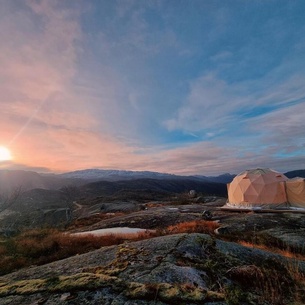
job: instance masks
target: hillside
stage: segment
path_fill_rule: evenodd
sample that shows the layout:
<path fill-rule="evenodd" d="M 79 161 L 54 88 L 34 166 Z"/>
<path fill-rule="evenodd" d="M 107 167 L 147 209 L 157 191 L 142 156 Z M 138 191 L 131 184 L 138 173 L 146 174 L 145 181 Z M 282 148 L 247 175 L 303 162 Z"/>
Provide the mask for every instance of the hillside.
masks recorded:
<path fill-rule="evenodd" d="M 112 182 L 106 181 L 95 182 L 76 187 L 65 187 L 58 190 L 34 189 L 23 192 L 17 202 L 14 204 L 13 209 L 25 211 L 27 209 L 31 210 L 47 208 L 57 208 L 66 207 L 74 201 L 82 201 L 86 200 L 87 204 L 91 200 L 97 197 L 101 200 L 104 198 L 109 201 L 116 199 L 123 200 L 148 200 L 165 199 L 178 193 L 188 192 L 192 189 L 205 195 L 226 196 L 226 188 L 224 184 L 206 182 L 188 179 L 168 179 L 164 180 L 154 179 L 138 179 L 134 180 L 128 180 Z"/>
<path fill-rule="evenodd" d="M 146 190 L 158 192 L 172 193 L 178 193 L 187 192 L 193 190 L 209 195 L 226 196 L 226 187 L 224 184 L 202 181 L 191 179 L 134 179 L 136 180 L 122 181 L 113 182 L 105 181 L 101 181 L 88 184 L 85 185 L 80 188 L 82 194 L 86 194 L 86 196 L 106 196 L 113 195 L 119 191 L 125 190 L 132 191 L 144 191 Z"/>
<path fill-rule="evenodd" d="M 108 181 L 93 182 L 79 186 L 66 186 L 57 190 L 51 189 L 33 189 L 21 192 L 16 201 L 7 209 L 0 213 L 0 231 L 4 228 L 14 230 L 27 227 L 34 227 L 46 225 L 61 226 L 69 222 L 72 217 L 84 217 L 87 215 L 91 215 L 100 211 L 104 202 L 103 209 L 108 211 L 119 210 L 131 210 L 135 211 L 140 209 L 144 203 L 151 201 L 168 201 L 182 193 L 187 193 L 191 190 L 195 190 L 203 196 L 212 195 L 226 197 L 226 186 L 223 184 L 187 179 L 135 179 L 112 182 Z M 85 205 L 85 209 L 81 208 Z"/>
<path fill-rule="evenodd" d="M 15 170 L 0 170 L 0 192 L 7 193 L 5 192 L 10 192 L 17 188 L 21 187 L 23 191 L 27 191 L 33 189 L 58 189 L 66 185 L 71 185 L 69 184 L 78 185 L 85 183 L 81 180 L 77 179 L 64 178 L 53 174 L 40 174 L 36 172 L 31 171 Z"/>

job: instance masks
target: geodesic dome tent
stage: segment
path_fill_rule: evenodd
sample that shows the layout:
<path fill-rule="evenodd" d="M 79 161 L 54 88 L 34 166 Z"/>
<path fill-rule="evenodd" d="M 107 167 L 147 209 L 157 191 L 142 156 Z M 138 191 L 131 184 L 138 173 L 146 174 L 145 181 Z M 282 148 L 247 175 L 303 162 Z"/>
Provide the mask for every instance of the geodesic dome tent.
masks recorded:
<path fill-rule="evenodd" d="M 235 177 L 232 182 L 227 185 L 228 193 L 228 201 L 227 206 L 231 207 L 244 208 L 262 207 L 266 208 L 285 207 L 287 206 L 287 198 L 285 188 L 285 182 L 289 179 L 284 175 L 270 169 L 259 169 L 246 170 Z"/>
<path fill-rule="evenodd" d="M 290 179 L 286 182 L 285 187 L 286 185 L 286 192 L 288 201 L 290 206 L 292 207 L 301 208 L 305 208 L 305 180 L 304 178 L 296 177 L 297 178 Z"/>

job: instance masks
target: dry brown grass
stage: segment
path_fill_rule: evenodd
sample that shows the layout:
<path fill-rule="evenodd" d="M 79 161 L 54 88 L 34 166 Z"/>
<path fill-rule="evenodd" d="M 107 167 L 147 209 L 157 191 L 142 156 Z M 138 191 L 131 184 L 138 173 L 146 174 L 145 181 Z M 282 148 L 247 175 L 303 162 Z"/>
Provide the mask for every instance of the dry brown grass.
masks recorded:
<path fill-rule="evenodd" d="M 199 220 L 195 220 L 193 221 L 183 222 L 167 227 L 166 232 L 171 234 L 175 233 L 214 233 L 214 230 L 218 228 L 219 224 L 217 222 L 211 221 Z"/>
<path fill-rule="evenodd" d="M 27 231 L 15 237 L 10 238 L 1 244 L 0 250 L 1 254 L 0 259 L 0 275 L 7 273 L 20 268 L 35 264 L 36 265 L 40 265 L 79 254 L 91 251 L 105 246 L 116 245 L 120 244 L 127 240 L 141 240 L 153 237 L 158 234 L 150 231 L 134 234 L 111 234 L 103 236 L 95 236 L 91 234 L 85 235 L 75 235 L 67 234 L 53 229 L 45 230 L 35 230 Z"/>
<path fill-rule="evenodd" d="M 283 281 L 282 277 L 284 273 L 283 270 L 286 270 L 286 281 L 289 276 L 291 282 L 286 285 L 290 286 L 292 295 L 294 300 L 300 301 L 300 303 L 293 303 L 296 304 L 304 304 L 305 300 L 304 292 L 305 290 L 305 274 L 300 267 L 300 261 L 305 261 L 305 256 L 298 253 L 294 253 L 287 248 L 286 250 L 276 248 L 261 244 L 256 244 L 244 241 L 239 241 L 239 245 L 240 244 L 246 247 L 260 249 L 272 253 L 278 254 L 289 259 L 280 272 L 273 270 L 268 272 L 269 276 L 267 277 L 264 275 L 256 273 L 255 277 L 258 283 L 262 283 L 264 290 L 264 295 L 265 299 L 269 300 L 271 299 L 273 303 L 271 304 L 281 304 L 284 291 L 280 290 L 283 288 Z M 243 283 L 246 281 L 243 277 Z"/>
<path fill-rule="evenodd" d="M 266 301 L 268 305 L 269 304 L 280 305 L 286 304 L 284 301 L 287 296 L 293 294 L 294 288 L 294 284 L 291 279 L 290 275 L 285 272 L 284 273 L 284 269 L 280 271 L 274 268 L 259 267 L 255 265 L 246 265 L 242 266 L 238 266 L 232 268 L 227 272 L 230 278 L 241 283 L 243 287 L 247 287 L 253 291 L 256 291 L 260 296 L 259 300 L 259 304 L 265 304 Z"/>
<path fill-rule="evenodd" d="M 165 205 L 163 203 L 159 203 L 149 202 L 150 203 L 146 203 L 145 206 L 147 208 L 164 207 L 163 206 Z"/>
<path fill-rule="evenodd" d="M 270 247 L 266 245 L 262 244 L 257 244 L 246 241 L 238 241 L 239 244 L 246 247 L 259 249 L 262 250 L 269 252 L 275 253 L 288 258 L 292 258 L 305 261 L 305 256 L 298 253 L 293 252 L 288 249 L 285 250 L 273 247 Z"/>
<path fill-rule="evenodd" d="M 117 245 L 129 240 L 142 240 L 162 235 L 181 233 L 212 233 L 218 227 L 218 223 L 212 221 L 196 220 L 195 221 L 185 222 L 169 227 L 161 231 L 148 231 L 135 234 L 113 234 L 102 236 L 95 236 L 91 234 L 85 235 L 75 235 L 69 234 L 53 229 L 41 229 L 26 231 L 17 236 L 6 239 L 0 246 L 0 275 L 5 274 L 17 269 L 28 266 L 45 264 L 53 261 L 84 253 L 106 246 Z"/>

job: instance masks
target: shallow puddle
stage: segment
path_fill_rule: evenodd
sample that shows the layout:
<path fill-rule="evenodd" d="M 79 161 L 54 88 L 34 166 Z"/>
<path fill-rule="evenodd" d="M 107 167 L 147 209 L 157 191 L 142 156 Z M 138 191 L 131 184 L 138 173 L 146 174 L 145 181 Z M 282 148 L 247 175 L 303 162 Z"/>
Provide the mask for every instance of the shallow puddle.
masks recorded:
<path fill-rule="evenodd" d="M 70 234 L 79 236 L 86 235 L 102 236 L 109 235 L 116 235 L 129 234 L 127 235 L 134 234 L 136 235 L 140 233 L 145 233 L 154 232 L 154 230 L 150 230 L 138 228 L 120 227 L 114 227 L 116 228 L 111 228 L 101 229 L 89 231 L 82 232 Z"/>

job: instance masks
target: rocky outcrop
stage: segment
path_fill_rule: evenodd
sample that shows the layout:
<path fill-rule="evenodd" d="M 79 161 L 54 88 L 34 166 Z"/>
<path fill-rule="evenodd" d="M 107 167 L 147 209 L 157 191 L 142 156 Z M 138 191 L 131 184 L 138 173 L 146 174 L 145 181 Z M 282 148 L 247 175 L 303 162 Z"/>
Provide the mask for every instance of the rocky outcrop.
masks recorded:
<path fill-rule="evenodd" d="M 260 250 L 247 248 L 235 243 L 218 240 L 208 235 L 195 233 L 171 235 L 99 249 L 95 251 L 42 266 L 28 268 L 0 277 L 0 304 L 105 304 L 113 305 L 128 304 L 215 304 L 286 304 L 298 296 L 301 300 L 301 287 L 296 280 L 295 275 L 305 276 L 305 263 Z"/>
<path fill-rule="evenodd" d="M 263 244 L 282 249 L 288 249 L 293 252 L 297 253 L 304 254 L 305 232 L 305 214 L 297 213 L 268 213 L 262 214 L 253 212 L 251 213 L 236 213 L 238 214 L 226 213 L 224 219 L 220 219 L 220 228 L 217 229 L 216 233 L 218 233 L 219 237 L 226 238 L 233 240 L 242 240 L 249 241 L 256 244 Z"/>

